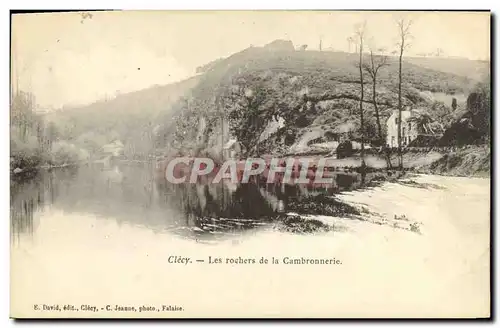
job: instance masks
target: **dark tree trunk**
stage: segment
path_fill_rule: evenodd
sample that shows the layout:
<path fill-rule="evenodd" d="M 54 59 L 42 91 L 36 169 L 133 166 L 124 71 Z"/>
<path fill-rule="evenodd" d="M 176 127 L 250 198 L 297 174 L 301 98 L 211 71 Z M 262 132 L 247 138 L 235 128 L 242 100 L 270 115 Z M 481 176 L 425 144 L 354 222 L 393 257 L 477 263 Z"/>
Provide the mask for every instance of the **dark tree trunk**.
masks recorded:
<path fill-rule="evenodd" d="M 380 142 L 382 146 L 383 144 L 382 128 L 381 126 L 380 117 L 377 103 L 376 98 L 376 75 L 374 75 L 373 80 L 373 102 L 375 111 L 376 121 L 378 131 L 378 135 L 379 141 Z"/>
<path fill-rule="evenodd" d="M 390 154 L 386 146 L 386 144 L 383 138 L 382 129 L 380 119 L 379 111 L 376 99 L 376 73 L 374 73 L 373 76 L 373 102 L 375 111 L 377 128 L 378 130 L 378 137 L 380 145 L 384 154 L 386 158 L 387 168 L 387 170 L 392 169 L 392 164 L 390 158 Z"/>
<path fill-rule="evenodd" d="M 399 72 L 398 95 L 398 162 L 399 170 L 403 169 L 402 146 L 401 140 L 402 106 L 402 61 L 404 46 L 404 38 L 402 35 L 402 41 L 400 50 L 399 63 Z"/>
<path fill-rule="evenodd" d="M 360 108 L 360 118 L 361 140 L 361 184 L 364 184 L 365 180 L 365 166 L 366 166 L 364 158 L 364 113 L 363 109 L 364 93 L 364 84 L 362 68 L 363 41 L 362 36 L 360 39 L 360 50 L 359 63 L 360 81 L 361 85 Z"/>

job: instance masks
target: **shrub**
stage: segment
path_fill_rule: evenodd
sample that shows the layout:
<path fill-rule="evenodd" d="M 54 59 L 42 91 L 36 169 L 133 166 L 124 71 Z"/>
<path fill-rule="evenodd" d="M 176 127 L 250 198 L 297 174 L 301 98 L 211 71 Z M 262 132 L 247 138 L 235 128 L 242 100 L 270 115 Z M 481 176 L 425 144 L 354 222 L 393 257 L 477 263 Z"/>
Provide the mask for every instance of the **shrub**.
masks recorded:
<path fill-rule="evenodd" d="M 352 142 L 348 141 L 343 141 L 345 142 L 340 143 L 336 150 L 337 156 L 337 158 L 341 159 L 344 158 L 349 157 L 353 155 L 353 149 Z"/>
<path fill-rule="evenodd" d="M 21 133 L 17 128 L 13 127 L 11 130 L 11 169 L 19 168 L 24 169 L 28 169 L 33 168 L 39 165 L 42 161 L 42 155 L 39 149 L 37 138 L 31 135 L 28 135 L 24 138 L 21 137 Z"/>
<path fill-rule="evenodd" d="M 77 147 L 73 144 L 69 143 L 65 141 L 56 141 L 52 146 L 51 154 L 50 159 L 51 164 L 57 165 L 66 164 L 70 164 L 75 163 L 79 161 L 87 159 L 89 156 L 88 152 Z"/>

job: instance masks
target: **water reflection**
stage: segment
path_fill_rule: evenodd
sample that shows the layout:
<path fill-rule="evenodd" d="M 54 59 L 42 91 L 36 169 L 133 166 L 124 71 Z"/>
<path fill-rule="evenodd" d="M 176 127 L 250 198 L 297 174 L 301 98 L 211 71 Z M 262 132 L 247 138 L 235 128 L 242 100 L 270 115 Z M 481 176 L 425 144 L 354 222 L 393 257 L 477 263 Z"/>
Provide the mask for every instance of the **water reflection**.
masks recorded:
<path fill-rule="evenodd" d="M 27 180 L 11 180 L 11 230 L 14 237 L 20 234 L 32 234 L 36 229 L 37 219 L 44 210 L 52 208 L 64 211 L 68 217 L 73 213 L 82 213 L 127 224 L 145 226 L 156 231 L 164 231 L 199 240 L 216 238 L 241 233 L 250 229 L 267 225 L 288 210 L 300 212 L 301 204 L 309 213 L 315 196 L 329 194 L 354 187 L 358 180 L 355 174 L 337 174 L 334 184 L 328 186 L 276 185 L 253 183 L 236 185 L 225 182 L 217 184 L 187 184 L 173 185 L 155 177 L 154 165 L 139 164 L 137 165 L 116 165 L 110 168 L 93 166 L 45 171 Z"/>
<path fill-rule="evenodd" d="M 21 234 L 27 233 L 32 234 L 38 223 L 35 219 L 37 212 L 43 211 L 45 205 L 52 204 L 57 197 L 60 187 L 60 183 L 55 183 L 58 181 L 63 182 L 67 179 L 59 180 L 53 172 L 46 172 L 44 175 L 39 172 L 28 177 L 24 176 L 18 177 L 11 179 L 10 207 L 11 215 L 11 229 L 13 241 L 18 240 Z M 66 170 L 59 173 L 59 177 L 66 176 L 66 177 L 75 176 L 75 171 Z"/>

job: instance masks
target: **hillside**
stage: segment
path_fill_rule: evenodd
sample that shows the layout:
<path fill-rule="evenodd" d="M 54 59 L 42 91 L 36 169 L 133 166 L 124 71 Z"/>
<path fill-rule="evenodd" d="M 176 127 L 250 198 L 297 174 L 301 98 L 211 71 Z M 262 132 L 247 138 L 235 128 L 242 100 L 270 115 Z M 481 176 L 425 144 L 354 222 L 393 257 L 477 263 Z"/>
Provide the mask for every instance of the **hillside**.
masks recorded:
<path fill-rule="evenodd" d="M 404 61 L 419 66 L 430 69 L 447 73 L 451 73 L 462 76 L 465 76 L 477 81 L 482 81 L 485 77 L 489 75 L 490 67 L 490 61 L 472 60 L 462 58 L 444 57 L 407 57 Z"/>
<path fill-rule="evenodd" d="M 196 76 L 183 81 L 167 85 L 154 87 L 134 92 L 119 95 L 112 99 L 105 101 L 100 101 L 86 106 L 58 111 L 44 115 L 45 121 L 54 126 L 57 131 L 58 138 L 72 143 L 92 153 L 98 153 L 101 147 L 115 140 L 120 140 L 125 146 L 125 153 L 126 157 L 145 156 L 152 151 L 154 142 L 152 136 L 155 130 L 160 126 L 159 122 L 169 121 L 179 99 L 188 93 L 199 81 L 200 77 Z"/>
<path fill-rule="evenodd" d="M 200 82 L 192 91 L 192 99 L 177 104 L 182 108 L 173 121 L 167 123 L 159 137 L 159 145 L 173 151 L 187 151 L 193 154 L 203 149 L 220 155 L 224 143 L 231 139 L 240 141 L 247 156 L 262 153 L 290 153 L 298 150 L 299 146 L 317 138 L 327 141 L 347 128 L 354 139 L 360 135 L 358 114 L 360 89 L 359 72 L 356 66 L 357 55 L 341 52 L 294 51 L 261 47 L 251 47 L 222 60 L 213 61 L 201 77 Z M 458 114 L 452 112 L 451 105 L 438 100 L 444 95 L 451 100 L 454 96 L 462 100 L 457 109 L 463 111 L 465 96 L 476 82 L 468 77 L 432 69 L 405 62 L 403 74 L 403 105 L 427 108 L 432 118 L 447 125 L 453 121 Z M 380 71 L 377 83 L 377 98 L 383 123 L 391 110 L 397 106 L 397 85 L 398 67 L 396 58 L 390 56 L 387 67 Z M 365 133 L 369 141 L 374 139 L 376 131 L 370 81 L 366 75 L 364 96 L 367 125 Z"/>

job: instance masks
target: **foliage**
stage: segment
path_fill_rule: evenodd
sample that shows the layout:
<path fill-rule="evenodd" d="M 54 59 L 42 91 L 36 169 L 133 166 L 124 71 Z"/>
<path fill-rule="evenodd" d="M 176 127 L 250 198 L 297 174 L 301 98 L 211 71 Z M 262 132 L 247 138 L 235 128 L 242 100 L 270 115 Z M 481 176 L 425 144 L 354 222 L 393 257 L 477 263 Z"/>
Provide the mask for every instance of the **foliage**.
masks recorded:
<path fill-rule="evenodd" d="M 66 141 L 58 141 L 53 144 L 51 151 L 50 160 L 50 164 L 58 165 L 76 163 L 80 161 L 88 159 L 89 153 L 84 150 L 79 148 L 73 144 Z"/>
<path fill-rule="evenodd" d="M 15 126 L 11 128 L 11 154 L 10 152 L 11 160 L 11 169 L 20 168 L 29 168 L 37 166 L 41 163 L 43 159 L 43 155 L 40 151 L 36 137 L 31 135 L 25 135 L 23 131 L 18 127 Z"/>
<path fill-rule="evenodd" d="M 32 170 L 43 164 L 51 164 L 55 165 L 75 163 L 83 159 L 88 158 L 88 154 L 73 144 L 60 140 L 60 136 L 68 132 L 59 128 L 52 122 L 48 122 L 34 111 L 36 104 L 33 96 L 29 93 L 19 91 L 13 95 L 11 102 L 11 170 L 18 168 L 25 170 Z"/>
<path fill-rule="evenodd" d="M 119 139 L 125 146 L 124 152 L 126 157 L 130 159 L 144 159 L 155 152 L 157 148 L 167 143 L 159 141 L 164 137 L 158 128 L 163 125 L 168 126 L 172 121 L 171 112 L 180 110 L 182 106 L 176 103 L 190 88 L 198 82 L 198 78 L 194 77 L 187 80 L 164 86 L 155 86 L 144 90 L 118 95 L 114 98 L 100 101 L 81 107 L 55 111 L 44 116 L 44 120 L 51 123 L 57 129 L 59 138 L 74 144 L 90 153 L 91 157 L 99 157 L 103 146 Z"/>
<path fill-rule="evenodd" d="M 337 148 L 336 151 L 337 154 L 337 158 L 344 158 L 352 156 L 353 152 L 353 148 L 352 143 L 351 141 L 345 141 L 341 143 L 340 143 Z"/>
<path fill-rule="evenodd" d="M 489 143 L 491 136 L 491 93 L 489 83 L 485 81 L 477 84 L 467 98 L 467 107 L 465 112 L 460 116 L 452 121 L 450 125 L 439 142 L 442 145 L 463 145 Z"/>
<path fill-rule="evenodd" d="M 17 133 L 20 138 L 24 140 L 32 133 L 31 129 L 32 130 L 36 122 L 36 116 L 33 112 L 34 106 L 34 98 L 32 94 L 20 91 L 12 95 L 11 102 L 11 125 L 18 128 Z"/>

